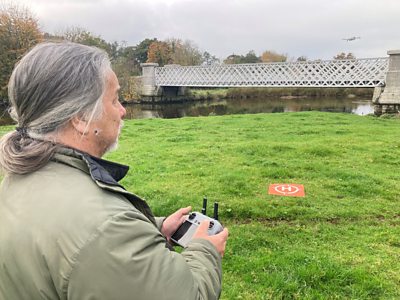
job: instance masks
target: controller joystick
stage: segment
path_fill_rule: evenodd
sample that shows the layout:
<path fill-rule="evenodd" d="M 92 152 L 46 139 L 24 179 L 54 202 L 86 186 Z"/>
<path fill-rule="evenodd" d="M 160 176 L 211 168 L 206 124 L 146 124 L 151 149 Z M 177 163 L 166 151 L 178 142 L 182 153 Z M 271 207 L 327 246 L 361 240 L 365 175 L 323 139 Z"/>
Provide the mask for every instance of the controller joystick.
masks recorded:
<path fill-rule="evenodd" d="M 209 224 L 209 229 L 211 229 L 214 225 L 214 221 L 211 220 Z"/>

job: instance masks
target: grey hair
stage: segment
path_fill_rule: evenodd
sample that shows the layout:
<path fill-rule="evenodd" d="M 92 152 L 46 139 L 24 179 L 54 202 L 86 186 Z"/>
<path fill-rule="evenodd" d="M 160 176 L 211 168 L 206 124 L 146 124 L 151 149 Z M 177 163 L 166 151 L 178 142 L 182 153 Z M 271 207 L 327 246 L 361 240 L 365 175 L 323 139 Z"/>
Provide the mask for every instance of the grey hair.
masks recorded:
<path fill-rule="evenodd" d="M 87 121 L 101 117 L 103 109 L 102 104 L 102 96 L 105 90 L 107 73 L 111 68 L 110 61 L 106 52 L 97 48 L 69 42 L 53 43 L 46 42 L 37 45 L 22 58 L 14 69 L 9 81 L 8 90 L 11 107 L 10 115 L 18 124 L 17 130 L 9 133 L 2 137 L 0 141 L 0 167 L 4 173 L 25 174 L 38 170 L 50 160 L 58 146 L 54 141 L 59 131 L 66 126 L 71 119 L 76 116 Z"/>

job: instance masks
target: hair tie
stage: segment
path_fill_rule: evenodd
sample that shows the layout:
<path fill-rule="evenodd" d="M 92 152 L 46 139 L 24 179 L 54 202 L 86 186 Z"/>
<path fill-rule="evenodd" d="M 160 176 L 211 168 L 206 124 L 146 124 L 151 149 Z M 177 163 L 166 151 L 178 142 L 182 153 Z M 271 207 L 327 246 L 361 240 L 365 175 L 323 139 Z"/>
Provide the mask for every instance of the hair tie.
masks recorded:
<path fill-rule="evenodd" d="M 22 135 L 20 136 L 27 137 L 28 137 L 27 128 L 25 127 L 16 127 L 16 131 Z"/>

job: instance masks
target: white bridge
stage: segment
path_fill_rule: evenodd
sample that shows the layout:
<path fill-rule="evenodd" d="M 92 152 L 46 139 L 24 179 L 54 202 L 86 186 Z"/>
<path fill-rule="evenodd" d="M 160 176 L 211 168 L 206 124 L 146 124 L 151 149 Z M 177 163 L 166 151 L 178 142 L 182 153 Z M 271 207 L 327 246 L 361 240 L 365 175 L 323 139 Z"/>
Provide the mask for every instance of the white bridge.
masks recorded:
<path fill-rule="evenodd" d="M 373 101 L 376 106 L 380 106 L 379 112 L 400 111 L 400 50 L 388 51 L 389 57 L 377 58 L 317 61 L 297 62 L 219 65 L 203 66 L 189 66 L 169 65 L 161 67 L 154 63 L 148 63 L 142 64 L 143 75 L 142 80 L 142 96 L 145 101 L 167 101 L 183 95 L 184 87 L 375 87 Z"/>
<path fill-rule="evenodd" d="M 160 86 L 211 87 L 369 87 L 384 86 L 386 75 L 388 68 L 389 58 L 370 58 L 368 59 L 336 60 L 301 62 L 272 63 L 238 64 L 203 66 L 188 66 L 170 65 L 163 67 L 155 67 L 155 85 Z"/>

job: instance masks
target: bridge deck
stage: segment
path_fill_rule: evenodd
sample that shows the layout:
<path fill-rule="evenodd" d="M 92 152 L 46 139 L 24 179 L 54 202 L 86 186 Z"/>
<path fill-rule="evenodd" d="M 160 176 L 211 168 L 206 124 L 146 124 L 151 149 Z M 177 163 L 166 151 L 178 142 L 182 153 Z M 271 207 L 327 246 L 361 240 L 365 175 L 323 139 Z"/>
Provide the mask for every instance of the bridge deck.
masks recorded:
<path fill-rule="evenodd" d="M 183 66 L 173 65 L 155 68 L 155 80 L 157 86 L 176 86 L 199 87 L 375 87 L 384 85 L 386 74 L 388 70 L 389 58 L 367 58 L 369 59 L 338 60 L 303 62 L 269 63 L 227 65 L 199 66 Z"/>

